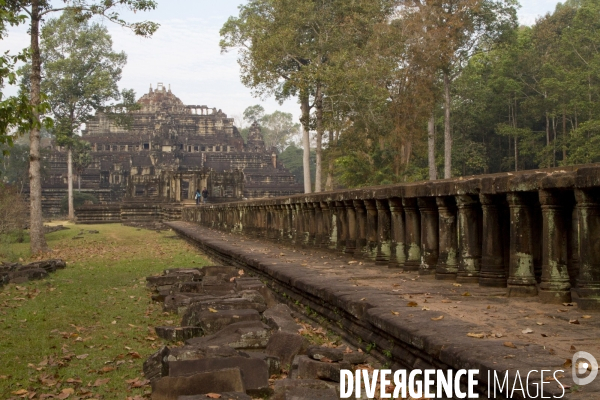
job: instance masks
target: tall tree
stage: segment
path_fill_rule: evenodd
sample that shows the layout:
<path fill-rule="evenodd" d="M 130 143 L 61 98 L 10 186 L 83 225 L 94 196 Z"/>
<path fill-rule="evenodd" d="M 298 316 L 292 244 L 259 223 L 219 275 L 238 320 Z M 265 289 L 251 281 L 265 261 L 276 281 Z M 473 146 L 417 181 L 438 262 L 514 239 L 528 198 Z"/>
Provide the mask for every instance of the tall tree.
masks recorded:
<path fill-rule="evenodd" d="M 263 134 L 265 142 L 265 147 L 268 149 L 275 147 L 281 153 L 287 145 L 291 136 L 298 132 L 300 128 L 300 124 L 295 124 L 293 121 L 293 114 L 279 111 L 276 111 L 271 114 L 267 114 L 262 118 Z"/>
<path fill-rule="evenodd" d="M 158 29 L 158 24 L 148 21 L 129 23 L 121 18 L 116 9 L 124 8 L 134 11 L 147 11 L 155 9 L 157 3 L 153 0 L 112 0 L 108 1 L 78 0 L 64 0 L 62 5 L 54 6 L 50 0 L 15 0 L 10 2 L 12 12 L 22 12 L 30 21 L 30 51 L 31 61 L 30 92 L 29 102 L 33 110 L 32 117 L 33 125 L 30 130 L 30 224 L 31 252 L 35 254 L 47 250 L 47 244 L 44 236 L 41 200 L 40 151 L 40 127 L 41 81 L 41 58 L 39 42 L 41 21 L 56 12 L 70 11 L 82 19 L 89 19 L 95 16 L 101 16 L 117 24 L 132 30 L 135 34 L 146 37 L 150 36 Z"/>
<path fill-rule="evenodd" d="M 325 130 L 323 108 L 323 100 L 327 93 L 331 67 L 338 67 L 342 64 L 339 60 L 349 58 L 348 52 L 357 46 L 355 42 L 363 42 L 363 32 L 371 32 L 367 28 L 386 17 L 392 2 L 383 0 L 358 0 L 349 2 L 344 0 L 251 0 L 247 5 L 241 6 L 239 16 L 230 18 L 221 31 L 221 46 L 224 51 L 231 48 L 238 48 L 240 57 L 238 61 L 242 70 L 242 82 L 255 90 L 257 94 L 273 94 L 280 100 L 297 94 L 300 103 L 303 132 L 305 193 L 312 191 L 309 171 L 310 139 L 309 134 L 313 125 L 316 130 L 316 166 L 315 191 L 321 191 L 322 159 L 322 141 Z M 313 119 L 310 114 L 313 107 L 316 111 Z"/>
<path fill-rule="evenodd" d="M 451 86 L 452 82 L 474 53 L 482 49 L 481 44 L 490 45 L 505 33 L 513 30 L 516 25 L 516 0 L 404 0 L 402 9 L 404 18 L 412 22 L 413 32 L 424 39 L 414 41 L 415 46 L 430 55 L 429 60 L 438 70 L 442 76 L 444 113 L 444 178 L 450 178 L 452 174 L 452 149 L 451 116 L 452 99 Z M 424 38 L 423 32 L 428 32 Z"/>
<path fill-rule="evenodd" d="M 51 112 L 56 121 L 56 137 L 59 144 L 67 149 L 68 189 L 68 218 L 74 221 L 73 190 L 73 151 L 78 147 L 77 131 L 93 114 L 110 100 L 117 100 L 120 96 L 117 85 L 121 77 L 122 68 L 126 62 L 126 55 L 122 52 L 116 53 L 112 48 L 112 41 L 107 28 L 97 23 L 90 23 L 86 20 L 76 18 L 76 14 L 68 10 L 58 18 L 49 20 L 43 28 L 41 35 L 41 53 L 44 75 L 41 84 L 42 91 L 48 96 Z"/>

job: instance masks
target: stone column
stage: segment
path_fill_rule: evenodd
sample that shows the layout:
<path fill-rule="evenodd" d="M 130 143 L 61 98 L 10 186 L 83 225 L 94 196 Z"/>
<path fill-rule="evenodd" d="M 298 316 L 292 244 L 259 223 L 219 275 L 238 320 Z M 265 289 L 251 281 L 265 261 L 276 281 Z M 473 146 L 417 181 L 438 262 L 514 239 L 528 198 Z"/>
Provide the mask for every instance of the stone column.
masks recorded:
<path fill-rule="evenodd" d="M 329 247 L 331 236 L 331 211 L 329 207 L 329 202 L 320 202 L 320 208 L 322 211 L 322 230 L 321 243 L 321 247 L 325 248 Z"/>
<path fill-rule="evenodd" d="M 391 249 L 390 237 L 391 235 L 391 216 L 387 198 L 382 200 L 376 199 L 377 217 L 377 231 L 378 235 L 377 242 L 377 250 L 376 263 L 382 265 L 388 265 L 390 261 Z"/>
<path fill-rule="evenodd" d="M 308 201 L 305 205 L 305 215 L 307 226 L 306 243 L 309 245 L 314 245 L 316 234 L 316 229 L 315 208 L 314 203 Z"/>
<path fill-rule="evenodd" d="M 441 280 L 455 280 L 458 272 L 458 245 L 457 216 L 457 211 L 455 198 L 451 196 L 445 197 L 437 197 L 436 202 L 438 207 L 439 219 L 439 255 L 436 270 L 436 279 Z"/>
<path fill-rule="evenodd" d="M 577 292 L 579 296 L 578 304 L 579 308 L 586 310 L 591 309 L 600 309 L 600 212 L 599 193 L 595 191 L 589 191 L 577 189 L 575 193 L 577 203 L 579 228 L 579 274 L 577 284 Z"/>
<path fill-rule="evenodd" d="M 404 270 L 409 271 L 416 271 L 420 268 L 421 254 L 421 227 L 420 214 L 417 207 L 417 200 L 414 198 L 403 198 L 402 203 L 404 210 L 406 232 L 405 230 L 405 235 L 407 251 L 407 258 L 404 266 Z"/>
<path fill-rule="evenodd" d="M 330 219 L 329 218 L 330 227 L 330 231 L 329 248 L 333 250 L 337 249 L 340 237 L 337 206 L 335 200 L 328 203 L 329 207 Z"/>
<path fill-rule="evenodd" d="M 528 206 L 525 193 L 516 192 L 507 194 L 507 198 L 510 210 L 510 246 L 508 292 L 508 297 L 529 297 L 537 295 L 537 290 L 534 272 L 532 233 L 532 220 L 531 211 Z"/>
<path fill-rule="evenodd" d="M 368 259 L 376 260 L 377 255 L 378 235 L 378 218 L 376 204 L 376 200 L 364 200 L 364 204 L 366 209 L 366 237 L 367 241 L 365 249 L 365 254 Z"/>
<path fill-rule="evenodd" d="M 353 201 L 348 200 L 344 202 L 346 213 L 347 227 L 348 233 L 347 231 L 346 245 L 345 252 L 351 254 L 355 253 L 356 245 L 357 229 L 356 212 L 354 208 Z"/>
<path fill-rule="evenodd" d="M 431 197 L 417 199 L 421 217 L 421 262 L 419 268 L 419 275 L 425 275 L 435 274 L 439 253 L 439 217 L 435 198 Z"/>
<path fill-rule="evenodd" d="M 302 212 L 300 203 L 295 203 L 291 205 L 293 210 L 294 224 L 294 230 L 293 243 L 294 245 L 301 244 L 303 236 L 302 217 Z"/>
<path fill-rule="evenodd" d="M 401 198 L 393 198 L 389 200 L 389 204 L 391 216 L 391 242 L 390 261 L 389 265 L 391 268 L 396 267 L 404 267 L 406 260 L 405 237 L 405 227 L 402 203 Z"/>
<path fill-rule="evenodd" d="M 568 260 L 567 264 L 570 278 L 571 287 L 577 287 L 577 279 L 579 272 L 579 214 L 577 206 L 573 206 L 571 212 L 572 217 L 568 226 Z"/>
<path fill-rule="evenodd" d="M 571 302 L 571 288 L 567 264 L 567 242 L 568 244 L 567 234 L 565 209 L 561 203 L 561 194 L 547 190 L 539 190 L 539 198 L 542 211 L 543 223 L 542 246 L 542 275 L 539 294 L 540 299 L 546 303 L 558 303 Z"/>
<path fill-rule="evenodd" d="M 346 241 L 348 238 L 348 231 L 347 222 L 346 209 L 343 201 L 336 201 L 337 229 L 338 227 L 338 237 L 337 250 L 344 252 L 346 245 Z"/>
<path fill-rule="evenodd" d="M 317 247 L 321 247 L 322 243 L 323 231 L 323 215 L 320 202 L 313 202 L 314 213 L 315 235 L 314 245 Z"/>
<path fill-rule="evenodd" d="M 294 212 L 295 214 L 294 206 L 291 204 L 285 204 L 286 219 L 287 231 L 287 236 L 286 238 L 288 242 L 293 243 L 295 235 L 295 217 Z"/>
<path fill-rule="evenodd" d="M 501 224 L 501 210 L 498 197 L 492 195 L 482 194 L 479 196 L 482 209 L 482 257 L 479 284 L 486 287 L 507 287 L 507 279 L 505 267 L 504 253 L 503 228 Z"/>
<path fill-rule="evenodd" d="M 355 254 L 361 254 L 363 253 L 367 243 L 367 222 L 366 209 L 363 200 L 353 200 L 353 206 L 355 210 L 356 216 L 357 233 Z"/>
<path fill-rule="evenodd" d="M 479 211 L 479 203 L 476 197 L 468 195 L 458 195 L 456 199 L 458 210 L 458 248 L 460 249 L 458 270 L 457 277 L 457 282 L 466 283 L 478 283 L 479 279 L 481 264 L 481 233 Z"/>

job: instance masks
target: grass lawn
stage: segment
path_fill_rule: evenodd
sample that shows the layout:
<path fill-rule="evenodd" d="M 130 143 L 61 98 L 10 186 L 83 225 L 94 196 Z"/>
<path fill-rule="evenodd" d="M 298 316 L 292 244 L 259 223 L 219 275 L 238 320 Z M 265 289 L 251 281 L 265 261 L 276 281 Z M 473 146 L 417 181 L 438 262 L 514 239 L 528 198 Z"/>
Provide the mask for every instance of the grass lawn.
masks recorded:
<path fill-rule="evenodd" d="M 67 268 L 51 274 L 48 279 L 19 285 L 10 284 L 0 290 L 0 398 L 121 399 L 146 397 L 150 390 L 144 383 L 141 373 L 143 361 L 164 343 L 154 335 L 153 326 L 178 323 L 177 316 L 163 313 L 160 305 L 153 304 L 145 287 L 145 276 L 156 274 L 169 267 L 196 267 L 210 264 L 196 249 L 169 231 L 160 233 L 117 225 L 70 225 L 62 223 L 71 229 L 45 235 L 52 252 L 45 258 L 61 258 L 67 261 Z M 32 261 L 28 254 L 29 242 L 11 245 L 12 256 L 22 257 L 25 262 Z M 86 231 L 82 239 L 72 240 L 82 228 Z M 89 234 L 87 230 L 99 230 L 100 234 Z"/>

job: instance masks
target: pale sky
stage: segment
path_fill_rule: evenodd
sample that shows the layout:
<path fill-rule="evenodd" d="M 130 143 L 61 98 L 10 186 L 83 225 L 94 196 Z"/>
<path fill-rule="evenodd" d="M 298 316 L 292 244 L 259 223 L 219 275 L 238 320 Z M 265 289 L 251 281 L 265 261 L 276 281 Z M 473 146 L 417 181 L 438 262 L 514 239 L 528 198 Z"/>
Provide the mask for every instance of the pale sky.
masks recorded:
<path fill-rule="evenodd" d="M 280 105 L 273 99 L 262 100 L 253 97 L 250 90 L 241 84 L 236 52 L 221 54 L 219 46 L 219 31 L 229 16 L 237 15 L 240 0 L 158 0 L 158 7 L 154 12 L 126 15 L 127 21 L 152 20 L 162 25 L 151 39 L 138 38 L 127 30 L 106 22 L 113 39 L 113 49 L 124 52 L 128 55 L 128 61 L 123 71 L 120 87 L 134 89 L 138 97 L 147 92 L 151 83 L 154 88 L 158 82 L 171 85 L 172 92 L 186 104 L 204 105 L 221 109 L 231 117 L 240 117 L 245 108 L 254 104 L 262 104 L 268 113 L 278 110 L 294 113 L 295 118 L 299 117 L 299 106 L 294 98 Z M 522 7 L 519 11 L 519 19 L 522 24 L 532 25 L 536 18 L 554 10 L 558 0 L 521 0 Z M 0 51 L 15 52 L 29 45 L 25 27 L 17 27 L 9 31 L 8 37 L 0 42 Z M 15 92 L 7 87 L 7 94 Z"/>

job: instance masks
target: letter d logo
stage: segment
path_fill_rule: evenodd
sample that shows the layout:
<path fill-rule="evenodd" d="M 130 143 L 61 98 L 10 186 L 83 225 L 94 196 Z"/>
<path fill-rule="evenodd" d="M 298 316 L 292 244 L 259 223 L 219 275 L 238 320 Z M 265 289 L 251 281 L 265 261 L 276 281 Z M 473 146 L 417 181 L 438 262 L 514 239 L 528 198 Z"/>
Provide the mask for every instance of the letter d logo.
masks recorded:
<path fill-rule="evenodd" d="M 596 377 L 598 373 L 598 364 L 596 358 L 589 353 L 583 351 L 579 351 L 573 355 L 572 362 L 572 374 L 574 383 L 578 385 L 583 386 L 588 384 L 592 382 Z M 582 377 L 588 370 L 592 372 L 585 378 Z"/>

